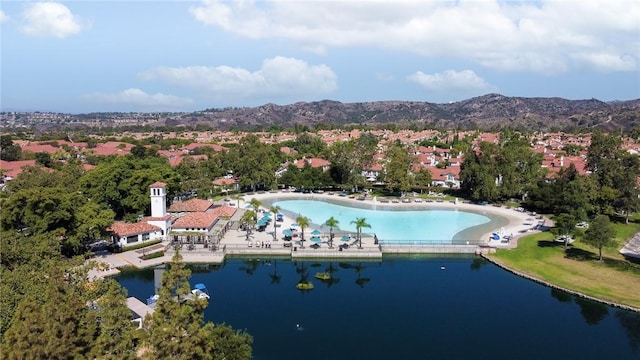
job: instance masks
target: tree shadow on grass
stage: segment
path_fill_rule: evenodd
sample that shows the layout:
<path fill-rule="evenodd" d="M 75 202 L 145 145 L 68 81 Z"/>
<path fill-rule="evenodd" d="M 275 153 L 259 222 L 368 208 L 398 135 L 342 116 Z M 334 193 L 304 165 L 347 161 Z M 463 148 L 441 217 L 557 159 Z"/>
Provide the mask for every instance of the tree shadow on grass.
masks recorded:
<path fill-rule="evenodd" d="M 541 240 L 539 241 L 538 242 L 538 247 L 542 248 L 551 247 L 556 247 L 561 246 L 564 244 L 562 243 L 556 242 L 552 240 Z"/>
<path fill-rule="evenodd" d="M 603 256 L 602 262 L 606 267 L 620 271 L 630 271 L 635 273 L 640 274 L 640 263 L 630 261 L 628 258 L 624 259 L 616 259 L 609 257 Z M 597 254 L 583 249 L 574 248 L 570 248 L 565 251 L 565 258 L 580 261 L 593 261 L 597 262 L 598 258 Z"/>
<path fill-rule="evenodd" d="M 613 268 L 620 271 L 631 271 L 635 273 L 640 274 L 640 263 L 630 261 L 629 258 L 621 259 L 614 259 L 606 257 L 603 257 L 603 261 L 607 267 Z"/>
<path fill-rule="evenodd" d="M 593 260 L 597 260 L 598 258 L 595 253 L 581 249 L 577 248 L 568 248 L 565 252 L 565 257 L 569 259 L 580 261 Z"/>

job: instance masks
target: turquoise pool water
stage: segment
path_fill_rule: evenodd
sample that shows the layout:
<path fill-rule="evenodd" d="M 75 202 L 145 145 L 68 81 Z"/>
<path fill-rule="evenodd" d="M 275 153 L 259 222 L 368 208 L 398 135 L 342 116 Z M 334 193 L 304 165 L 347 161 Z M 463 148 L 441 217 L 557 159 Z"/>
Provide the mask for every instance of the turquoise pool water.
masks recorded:
<path fill-rule="evenodd" d="M 480 225 L 489 224 L 492 219 L 488 216 L 475 213 L 455 210 L 442 210 L 426 209 L 420 210 L 397 207 L 392 210 L 382 205 L 353 207 L 325 201 L 297 199 L 293 200 L 278 200 L 271 203 L 280 207 L 282 212 L 293 218 L 301 215 L 309 218 L 314 225 L 327 232 L 329 227 L 321 225 L 332 216 L 338 220 L 340 231 L 356 233 L 356 226 L 350 222 L 362 217 L 372 226 L 361 230 L 366 233 L 376 234 L 378 238 L 386 243 L 399 243 L 408 244 L 415 243 L 452 244 L 454 240 L 463 241 L 478 241 L 478 237 L 468 236 L 464 238 L 465 230 L 477 228 L 480 232 L 487 230 Z"/>

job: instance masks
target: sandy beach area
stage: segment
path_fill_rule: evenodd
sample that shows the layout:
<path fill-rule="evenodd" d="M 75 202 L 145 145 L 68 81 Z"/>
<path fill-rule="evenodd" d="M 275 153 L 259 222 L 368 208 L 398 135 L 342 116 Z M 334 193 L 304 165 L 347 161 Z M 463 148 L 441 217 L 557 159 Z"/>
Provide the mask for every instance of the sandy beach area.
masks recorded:
<path fill-rule="evenodd" d="M 250 201 L 254 198 L 262 202 L 264 210 L 268 211 L 268 202 L 280 199 L 300 199 L 337 202 L 347 205 L 352 204 L 360 206 L 364 204 L 383 206 L 387 211 L 402 207 L 414 210 L 445 209 L 454 209 L 481 214 L 500 219 L 500 225 L 488 231 L 483 232 L 479 240 L 486 240 L 486 245 L 494 247 L 509 248 L 517 246 L 517 239 L 521 236 L 537 231 L 552 225 L 551 221 L 536 214 L 501 206 L 487 205 L 479 205 L 457 201 L 446 201 L 440 200 L 426 201 L 422 199 L 415 203 L 415 199 L 402 201 L 380 203 L 375 197 L 368 197 L 364 200 L 360 200 L 354 197 L 340 196 L 336 193 L 311 193 L 307 194 L 291 192 L 277 191 L 279 192 L 265 192 L 250 194 L 245 194 L 240 202 L 240 208 L 246 208 Z M 273 229 L 270 225 L 265 232 L 256 234 L 262 242 L 272 236 Z M 285 217 L 283 223 L 286 229 L 289 224 L 294 223 L 294 219 Z M 493 233 L 500 235 L 500 239 L 493 239 Z"/>

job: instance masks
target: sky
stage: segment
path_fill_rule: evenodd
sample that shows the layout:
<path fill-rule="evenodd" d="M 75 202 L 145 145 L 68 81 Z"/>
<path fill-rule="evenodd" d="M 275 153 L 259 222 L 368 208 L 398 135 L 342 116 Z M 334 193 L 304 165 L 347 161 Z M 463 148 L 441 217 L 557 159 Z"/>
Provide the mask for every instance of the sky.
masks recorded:
<path fill-rule="evenodd" d="M 0 2 L 0 111 L 49 111 L 75 113 L 114 111 L 194 111 L 212 108 L 258 106 L 270 103 L 284 105 L 304 101 L 336 100 L 344 103 L 394 100 L 446 103 L 491 93 L 528 97 L 560 97 L 570 99 L 628 100 L 640 98 L 640 0 L 479 1 L 330 0 L 224 1 L 215 0 L 133 1 L 4 1 Z"/>

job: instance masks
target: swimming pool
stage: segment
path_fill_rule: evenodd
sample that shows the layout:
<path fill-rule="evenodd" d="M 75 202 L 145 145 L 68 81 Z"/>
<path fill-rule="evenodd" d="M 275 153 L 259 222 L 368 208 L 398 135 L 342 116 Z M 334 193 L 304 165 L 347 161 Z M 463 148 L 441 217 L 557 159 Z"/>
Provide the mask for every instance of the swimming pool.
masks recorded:
<path fill-rule="evenodd" d="M 338 227 L 342 231 L 356 233 L 356 226 L 350 222 L 363 217 L 372 228 L 363 228 L 362 232 L 375 234 L 382 241 L 387 244 L 436 244 L 445 245 L 470 242 L 475 243 L 479 240 L 481 234 L 504 223 L 503 218 L 453 209 L 413 209 L 398 207 L 392 210 L 384 206 L 360 204 L 356 207 L 330 201 L 322 201 L 310 199 L 294 199 L 290 200 L 275 200 L 270 204 L 280 207 L 282 212 L 291 217 L 304 216 L 308 217 L 315 226 L 324 229 L 328 229 L 324 222 L 332 216 L 339 221 Z"/>

